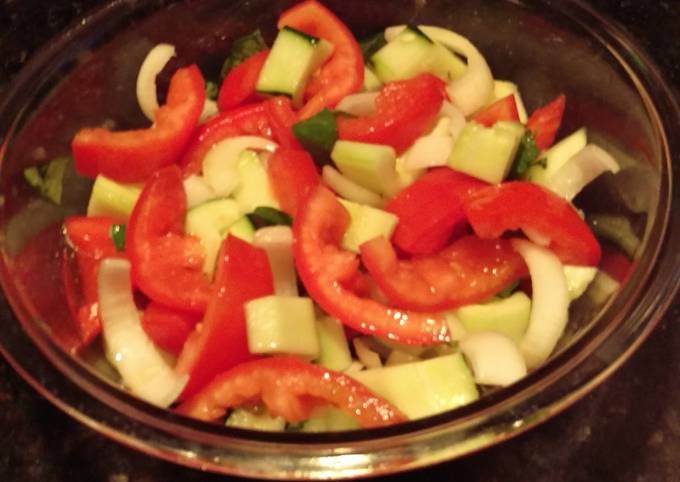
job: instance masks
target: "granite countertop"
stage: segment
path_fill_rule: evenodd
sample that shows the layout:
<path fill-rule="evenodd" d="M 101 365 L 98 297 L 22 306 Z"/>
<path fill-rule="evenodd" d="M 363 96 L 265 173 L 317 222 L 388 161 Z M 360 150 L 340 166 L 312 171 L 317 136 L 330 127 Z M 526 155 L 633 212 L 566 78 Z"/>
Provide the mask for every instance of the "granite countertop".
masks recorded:
<path fill-rule="evenodd" d="M 487 482 L 513 480 L 560 481 L 680 481 L 680 385 L 676 382 L 680 369 L 680 299 L 676 299 L 663 321 L 635 355 L 605 383 L 568 410 L 534 430 L 504 444 L 463 459 L 416 472 L 390 477 L 391 480 L 458 480 Z M 106 482 L 215 481 L 229 479 L 188 469 L 150 458 L 113 442 L 74 421 L 39 396 L 0 357 L 0 479 L 7 482 L 34 482 L 99 481 Z M 35 47 L 68 24 L 70 20 L 100 2 L 93 0 L 67 1 L 5 0 L 0 6 L 0 86 L 18 69 Z M 627 0 L 590 0 L 593 4 L 623 24 L 655 58 L 676 89 L 680 88 L 680 11 L 677 0 L 646 2 Z"/>

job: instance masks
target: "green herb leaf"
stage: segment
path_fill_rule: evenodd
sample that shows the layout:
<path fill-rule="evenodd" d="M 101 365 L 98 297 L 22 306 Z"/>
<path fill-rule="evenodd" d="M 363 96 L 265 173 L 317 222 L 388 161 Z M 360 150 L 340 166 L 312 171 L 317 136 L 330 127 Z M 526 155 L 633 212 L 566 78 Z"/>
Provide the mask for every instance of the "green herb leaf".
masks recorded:
<path fill-rule="evenodd" d="M 517 154 L 513 163 L 512 172 L 514 178 L 519 178 L 534 165 L 546 166 L 546 160 L 544 159 L 539 160 L 538 158 L 540 151 L 536 144 L 534 135 L 528 130 L 521 139 Z"/>
<path fill-rule="evenodd" d="M 219 86 L 217 83 L 210 81 L 206 81 L 205 86 L 205 93 L 206 99 L 215 100 L 217 99 L 219 92 Z"/>
<path fill-rule="evenodd" d="M 384 36 L 384 32 L 379 32 L 359 42 L 359 45 L 365 62 L 370 62 L 371 56 L 387 43 Z"/>
<path fill-rule="evenodd" d="M 113 224 L 110 231 L 110 235 L 113 242 L 117 251 L 121 252 L 125 250 L 125 244 L 126 224 Z"/>
<path fill-rule="evenodd" d="M 253 212 L 247 215 L 250 221 L 258 228 L 267 226 L 280 225 L 292 226 L 292 219 L 290 215 L 284 212 L 274 208 L 265 206 L 261 206 L 256 208 Z"/>
<path fill-rule="evenodd" d="M 329 109 L 323 109 L 321 112 L 310 118 L 295 124 L 292 129 L 294 135 L 302 145 L 312 156 L 319 164 L 326 164 L 329 158 L 329 154 L 333 147 L 337 139 L 337 127 L 335 115 Z"/>
<path fill-rule="evenodd" d="M 41 195 L 55 204 L 60 205 L 62 200 L 63 182 L 67 165 L 70 161 L 70 158 L 63 156 L 54 159 L 46 165 L 36 166 L 30 167 L 24 170 L 24 177 L 28 183 L 30 185 L 39 191 Z"/>
<path fill-rule="evenodd" d="M 223 79 L 229 72 L 232 69 L 251 56 L 266 49 L 267 46 L 259 29 L 245 36 L 239 38 L 234 41 L 227 57 L 221 69 L 221 78 Z"/>

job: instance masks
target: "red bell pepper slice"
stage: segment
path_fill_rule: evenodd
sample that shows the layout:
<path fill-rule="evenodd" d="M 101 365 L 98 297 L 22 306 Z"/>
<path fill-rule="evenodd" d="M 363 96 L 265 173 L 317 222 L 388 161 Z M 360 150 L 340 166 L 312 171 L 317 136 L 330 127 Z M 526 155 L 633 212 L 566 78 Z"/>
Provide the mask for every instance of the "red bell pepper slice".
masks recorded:
<path fill-rule="evenodd" d="M 566 99 L 564 93 L 545 106 L 538 109 L 532 113 L 527 122 L 527 128 L 534 134 L 537 147 L 542 150 L 548 149 L 554 142 L 556 134 L 561 124 L 565 106 Z"/>
<path fill-rule="evenodd" d="M 178 408 L 179 412 L 192 417 L 208 421 L 223 417 L 227 409 L 262 400 L 272 415 L 282 417 L 291 423 L 309 419 L 314 409 L 323 405 L 333 405 L 358 421 L 363 428 L 380 427 L 402 422 L 408 420 L 398 409 L 354 379 L 342 373 L 329 370 L 295 357 L 270 357 L 241 364 L 220 375 L 203 390 Z"/>
<path fill-rule="evenodd" d="M 283 147 L 295 147 L 299 146 L 293 135 L 291 130 L 296 118 L 289 99 L 281 97 L 277 97 L 255 104 L 250 104 L 220 113 L 209 120 L 199 128 L 180 162 L 186 176 L 201 173 L 203 159 L 210 149 L 217 143 L 227 138 L 244 135 L 252 135 L 266 137 L 278 142 Z"/>
<path fill-rule="evenodd" d="M 253 299 L 273 294 L 273 280 L 267 256 L 265 252 L 236 237 L 229 235 L 223 244 L 218 258 L 214 286 L 204 319 L 191 334 L 185 343 L 177 362 L 176 371 L 180 374 L 189 374 L 189 380 L 180 398 L 184 400 L 198 392 L 216 376 L 240 363 L 255 358 L 248 350 L 245 315 L 243 307 L 244 303 Z"/>
<path fill-rule="evenodd" d="M 487 185 L 486 183 L 446 167 L 430 170 L 409 186 L 394 197 L 384 209 L 398 216 L 399 220 L 392 239 L 395 245 L 406 253 L 414 255 L 424 255 L 436 253 L 449 243 L 452 237 L 464 231 L 467 221 L 462 205 L 462 198 L 475 190 Z"/>
<path fill-rule="evenodd" d="M 431 74 L 422 74 L 411 79 L 389 83 L 383 87 L 376 98 L 376 112 L 370 116 L 354 118 L 342 117 L 337 118 L 338 139 L 370 143 L 391 145 L 398 153 L 402 152 L 431 127 L 439 112 L 443 101 L 447 96 L 445 89 L 445 84 L 442 80 Z"/>
<path fill-rule="evenodd" d="M 509 94 L 509 95 L 496 101 L 475 115 L 472 120 L 488 128 L 493 126 L 496 122 L 503 121 L 514 121 L 519 122 L 519 116 L 516 101 L 513 94 Z"/>
<path fill-rule="evenodd" d="M 256 87 L 257 81 L 263 66 L 269 53 L 269 50 L 264 50 L 246 59 L 241 63 L 232 69 L 223 80 L 218 96 L 217 104 L 220 111 L 232 109 L 249 100 L 256 94 Z"/>
<path fill-rule="evenodd" d="M 437 254 L 405 260 L 399 260 L 390 242 L 381 236 L 360 245 L 361 258 L 365 267 L 392 304 L 401 308 L 425 311 L 441 311 L 487 300 L 527 274 L 526 265 L 507 240 L 485 240 L 472 236 L 466 236 L 456 241 Z"/>
<path fill-rule="evenodd" d="M 79 276 L 79 284 L 82 295 L 79 300 L 75 293 L 76 289 L 73 285 L 72 274 L 69 269 L 64 274 L 64 279 L 68 300 L 72 307 L 84 347 L 92 342 L 101 332 L 101 321 L 99 317 L 97 277 L 100 263 L 103 259 L 111 257 L 123 257 L 124 255 L 118 252 L 111 237 L 111 230 L 116 221 L 109 217 L 83 216 L 73 216 L 64 219 L 64 233 L 73 250 L 78 268 Z"/>
<path fill-rule="evenodd" d="M 402 310 L 386 306 L 374 300 L 360 297 L 348 288 L 353 285 L 358 274 L 358 260 L 355 254 L 341 249 L 339 245 L 349 223 L 349 215 L 336 198 L 326 187 L 320 184 L 300 208 L 294 221 L 294 255 L 298 272 L 309 294 L 323 309 L 346 325 L 360 332 L 388 338 L 403 343 L 427 345 L 445 342 L 449 337 L 446 322 L 441 315 Z"/>
<path fill-rule="evenodd" d="M 631 260 L 617 248 L 606 246 L 603 249 L 599 268 L 615 280 L 622 284 L 626 282 L 632 272 L 633 264 Z"/>
<path fill-rule="evenodd" d="M 172 77 L 168 92 L 166 104 L 156 111 L 154 124 L 146 129 L 112 132 L 102 128 L 88 128 L 80 130 L 73 139 L 72 148 L 77 170 L 82 176 L 93 177 L 100 174 L 120 182 L 142 182 L 158 169 L 177 162 L 190 139 L 194 131 L 203 108 L 205 99 L 204 80 L 198 68 L 194 65 L 178 70 Z"/>
<path fill-rule="evenodd" d="M 328 61 L 317 71 L 308 84 L 305 95 L 310 95 L 309 99 L 299 112 L 300 120 L 304 120 L 316 114 L 326 107 L 334 107 L 342 98 L 359 90 L 363 84 L 364 64 L 360 48 L 351 31 L 332 12 L 315 0 L 306 0 L 294 6 L 282 14 L 277 25 L 279 29 L 288 26 L 313 36 L 325 39 L 334 45 L 334 52 Z"/>
<path fill-rule="evenodd" d="M 131 262 L 133 283 L 147 296 L 152 300 L 172 308 L 201 312 L 205 310 L 210 295 L 209 280 L 201 271 L 204 252 L 199 239 L 184 233 L 184 221 L 186 206 L 186 197 L 183 186 L 181 170 L 176 166 L 170 166 L 156 172 L 148 179 L 131 214 L 126 234 L 126 252 Z"/>
<path fill-rule="evenodd" d="M 295 149 L 278 148 L 267 161 L 267 172 L 273 192 L 282 209 L 293 217 L 301 204 L 320 182 L 320 177 L 313 159 L 307 151 Z"/>
<path fill-rule="evenodd" d="M 152 301 L 145 309 L 141 320 L 142 326 L 145 332 L 157 346 L 166 351 L 175 355 L 180 353 L 185 342 L 196 325 L 200 320 L 200 315 L 195 313 L 173 309 L 162 305 Z"/>
<path fill-rule="evenodd" d="M 566 264 L 597 266 L 601 255 L 600 245 L 588 226 L 569 203 L 561 197 L 534 183 L 519 181 L 515 181 L 482 188 L 472 193 L 464 199 L 464 209 L 469 222 L 477 235 L 483 238 L 499 238 L 505 231 L 521 229 L 531 236 L 548 242 L 548 247 Z"/>

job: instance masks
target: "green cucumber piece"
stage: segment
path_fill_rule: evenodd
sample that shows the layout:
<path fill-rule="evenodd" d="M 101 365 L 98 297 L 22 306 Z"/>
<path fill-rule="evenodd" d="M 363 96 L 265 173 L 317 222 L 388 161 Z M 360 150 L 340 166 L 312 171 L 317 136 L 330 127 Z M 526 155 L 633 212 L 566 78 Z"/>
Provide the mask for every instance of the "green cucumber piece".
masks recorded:
<path fill-rule="evenodd" d="M 301 432 L 323 432 L 342 431 L 355 430 L 361 428 L 359 422 L 355 419 L 341 410 L 331 406 L 327 406 L 317 411 L 311 418 L 304 422 Z"/>
<path fill-rule="evenodd" d="M 596 276 L 598 272 L 597 267 L 581 266 L 565 265 L 563 269 L 567 283 L 568 293 L 571 301 L 582 295 Z"/>
<path fill-rule="evenodd" d="M 317 320 L 316 325 L 317 333 L 319 341 L 319 355 L 316 360 L 318 364 L 332 370 L 343 371 L 349 367 L 352 362 L 352 357 L 342 323 L 335 319 L 330 317 L 326 317 Z"/>
<path fill-rule="evenodd" d="M 542 154 L 539 160 L 543 160 L 546 162 L 532 166 L 525 174 L 525 178 L 530 181 L 548 187 L 550 178 L 572 157 L 584 148 L 587 143 L 587 132 L 584 126 L 554 145 Z"/>
<path fill-rule="evenodd" d="M 245 150 L 239 155 L 237 169 L 240 182 L 234 192 L 234 198 L 241 207 L 242 211 L 247 213 L 252 212 L 259 207 L 268 207 L 279 209 L 279 205 L 272 192 L 267 171 L 256 152 L 249 150 Z"/>
<path fill-rule="evenodd" d="M 371 68 L 364 66 L 364 81 L 362 90 L 365 92 L 371 92 L 379 90 L 383 85 L 383 84 Z"/>
<path fill-rule="evenodd" d="M 350 223 L 343 237 L 341 245 L 344 249 L 358 253 L 361 244 L 374 238 L 381 235 L 390 240 L 399 220 L 397 216 L 386 211 L 366 205 L 356 203 L 342 199 L 338 199 L 342 205 L 346 208 L 350 216 Z"/>
<path fill-rule="evenodd" d="M 89 201 L 87 211 L 87 216 L 105 216 L 112 217 L 119 221 L 127 221 L 141 193 L 141 187 L 137 185 L 119 183 L 107 178 L 102 175 L 98 175 L 93 185 L 92 192 Z"/>
<path fill-rule="evenodd" d="M 310 298 L 274 295 L 270 295 L 249 301 L 244 306 L 246 321 L 249 352 L 256 354 L 285 354 L 296 355 L 311 359 L 319 357 L 319 343 L 317 334 L 313 302 Z"/>
<path fill-rule="evenodd" d="M 351 376 L 368 387 L 372 391 L 388 400 L 412 420 L 440 413 L 466 404 L 476 400 L 479 396 L 472 373 L 460 352 L 417 362 L 367 370 L 351 374 Z"/>
<path fill-rule="evenodd" d="M 255 229 L 253 225 L 247 216 L 243 216 L 235 221 L 225 232 L 221 232 L 222 237 L 226 237 L 227 234 L 230 234 L 242 240 L 252 244 L 254 239 Z"/>
<path fill-rule="evenodd" d="M 391 146 L 340 140 L 335 143 L 331 154 L 331 158 L 341 173 L 354 182 L 376 193 L 391 197 L 399 190 L 399 178 L 396 171 L 396 153 Z"/>
<path fill-rule="evenodd" d="M 226 420 L 225 426 L 252 430 L 263 431 L 284 431 L 287 422 L 281 417 L 274 417 L 266 411 L 258 413 L 242 408 L 238 408 L 233 410 Z"/>
<path fill-rule="evenodd" d="M 506 298 L 493 300 L 488 303 L 468 305 L 454 310 L 455 315 L 468 332 L 492 331 L 505 334 L 516 342 L 520 342 L 528 326 L 531 308 L 531 301 L 527 295 L 522 292 L 517 292 Z"/>
<path fill-rule="evenodd" d="M 490 129 L 475 122 L 468 122 L 462 130 L 453 147 L 448 163 L 451 168 L 490 183 L 495 184 L 502 182 L 509 172 L 526 128 L 518 122 L 496 122 Z"/>
<path fill-rule="evenodd" d="M 280 94 L 290 96 L 294 107 L 299 108 L 302 104 L 305 85 L 310 76 L 333 53 L 333 46 L 329 42 L 309 35 L 289 27 L 284 27 L 279 32 L 260 73 L 256 86 L 257 92 L 276 95 Z"/>

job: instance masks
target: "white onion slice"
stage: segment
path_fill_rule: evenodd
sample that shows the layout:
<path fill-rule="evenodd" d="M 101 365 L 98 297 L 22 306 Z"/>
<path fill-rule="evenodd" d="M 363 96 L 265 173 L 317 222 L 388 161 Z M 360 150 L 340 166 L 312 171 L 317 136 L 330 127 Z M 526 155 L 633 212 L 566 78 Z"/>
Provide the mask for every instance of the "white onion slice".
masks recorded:
<path fill-rule="evenodd" d="M 217 197 L 212 187 L 208 184 L 203 176 L 195 175 L 191 175 L 184 179 L 183 183 L 187 201 L 187 210 Z"/>
<path fill-rule="evenodd" d="M 455 142 L 467 122 L 463 113 L 460 109 L 449 102 L 444 101 L 441 108 L 440 115 L 449 119 L 449 134 L 454 142 Z"/>
<path fill-rule="evenodd" d="M 375 100 L 378 95 L 378 92 L 365 92 L 346 96 L 336 105 L 335 110 L 339 111 L 360 117 L 372 115 L 376 111 Z"/>
<path fill-rule="evenodd" d="M 477 332 L 469 334 L 462 339 L 459 344 L 460 349 L 469 361 L 476 383 L 483 385 L 500 386 L 507 386 L 526 376 L 527 368 L 523 356 L 515 342 L 506 335 L 495 332 Z"/>
<path fill-rule="evenodd" d="M 327 185 L 336 193 L 341 197 L 350 201 L 379 208 L 384 205 L 384 201 L 380 196 L 373 192 L 354 182 L 346 177 L 332 166 L 327 165 L 322 168 L 322 178 Z"/>
<path fill-rule="evenodd" d="M 418 25 L 419 29 L 424 32 L 427 36 L 453 51 L 464 56 L 467 60 L 467 70 L 463 76 L 448 83 L 447 92 L 457 106 L 461 109 L 465 116 L 469 116 L 486 105 L 488 100 L 493 95 L 494 82 L 492 74 L 485 59 L 472 43 L 464 37 L 452 31 L 438 27 Z M 398 35 L 405 26 L 401 25 L 387 28 L 385 32 L 385 38 L 389 41 Z"/>
<path fill-rule="evenodd" d="M 203 175 L 207 182 L 213 189 L 217 196 L 229 196 L 239 183 L 240 179 L 238 172 L 238 160 L 241 153 L 246 149 L 263 150 L 273 152 L 279 145 L 266 138 L 255 136 L 238 136 L 223 140 L 215 144 L 206 155 L 202 162 Z"/>
<path fill-rule="evenodd" d="M 520 349 L 526 361 L 527 367 L 531 369 L 538 367 L 550 356 L 566 326 L 568 319 L 569 296 L 563 266 L 558 257 L 550 250 L 522 239 L 512 239 L 512 246 L 523 258 L 529 269 L 532 285 L 532 303 L 529 324 L 524 336 L 520 344 Z"/>
<path fill-rule="evenodd" d="M 268 258 L 273 277 L 274 287 L 274 291 L 276 295 L 297 297 L 299 295 L 293 255 L 293 236 L 292 229 L 287 226 L 271 226 L 258 229 L 255 233 L 253 243 L 256 246 L 265 250 Z"/>
<path fill-rule="evenodd" d="M 137 77 L 136 88 L 137 100 L 142 111 L 149 120 L 154 121 L 154 113 L 158 109 L 156 79 L 157 75 L 161 72 L 169 60 L 177 54 L 173 45 L 161 43 L 157 45 L 148 53 L 141 66 Z"/>
<path fill-rule="evenodd" d="M 381 368 L 383 365 L 381 360 L 378 354 L 371 349 L 363 338 L 357 337 L 352 340 L 353 345 L 358 359 L 366 368 Z"/>
<path fill-rule="evenodd" d="M 127 260 L 110 258 L 102 261 L 99 268 L 98 281 L 98 295 L 103 337 L 107 359 L 119 372 L 125 385 L 132 393 L 150 403 L 163 407 L 169 406 L 180 394 L 188 379 L 188 375 L 180 376 L 167 364 L 142 327 L 139 314 L 134 303 L 130 279 L 130 264 Z"/>
<path fill-rule="evenodd" d="M 438 166 L 446 165 L 453 147 L 453 139 L 448 136 L 440 136 L 432 135 L 419 138 L 409 149 L 405 156 L 403 164 L 403 168 L 409 171 Z"/>
<path fill-rule="evenodd" d="M 552 191 L 568 200 L 572 200 L 586 185 L 605 171 L 609 171 L 616 174 L 620 169 L 616 160 L 605 150 L 594 144 L 588 144 L 583 149 L 573 156 L 556 172 L 549 178 L 547 185 Z"/>

